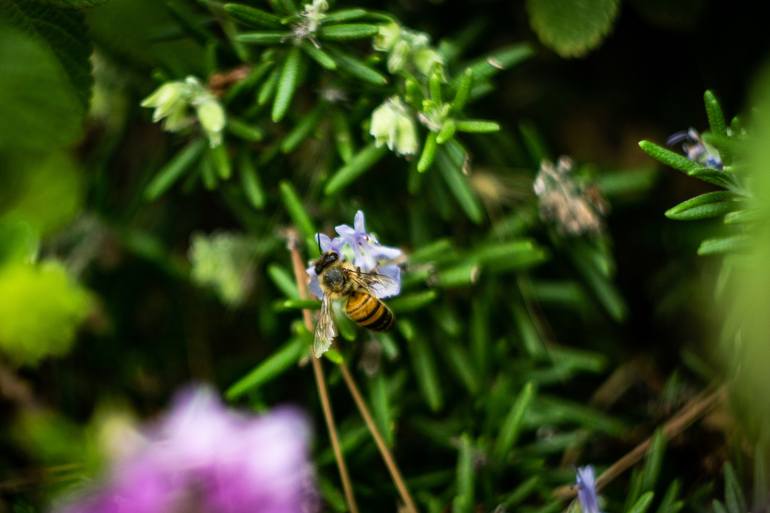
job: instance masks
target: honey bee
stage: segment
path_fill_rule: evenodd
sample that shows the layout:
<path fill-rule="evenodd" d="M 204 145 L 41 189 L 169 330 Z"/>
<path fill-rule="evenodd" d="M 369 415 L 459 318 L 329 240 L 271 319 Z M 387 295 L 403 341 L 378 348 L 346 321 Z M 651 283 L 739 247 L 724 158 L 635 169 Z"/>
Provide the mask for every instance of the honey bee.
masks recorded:
<path fill-rule="evenodd" d="M 342 261 L 336 252 L 328 251 L 313 263 L 323 293 L 323 297 L 320 314 L 315 328 L 313 352 L 316 357 L 320 357 L 331 345 L 337 334 L 337 329 L 332 316 L 332 300 L 345 299 L 345 314 L 358 325 L 373 331 L 385 331 L 392 327 L 395 320 L 394 314 L 388 306 L 377 297 L 377 288 L 391 286 L 393 279 L 380 274 L 363 272 L 349 263 Z"/>

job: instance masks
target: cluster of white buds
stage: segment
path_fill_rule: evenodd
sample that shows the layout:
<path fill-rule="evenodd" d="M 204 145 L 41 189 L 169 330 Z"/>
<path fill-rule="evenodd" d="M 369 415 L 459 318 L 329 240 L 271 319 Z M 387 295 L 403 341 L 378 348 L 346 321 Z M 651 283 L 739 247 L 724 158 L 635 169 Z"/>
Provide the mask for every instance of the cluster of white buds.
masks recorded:
<path fill-rule="evenodd" d="M 191 125 L 195 121 L 189 114 L 189 107 L 194 108 L 198 122 L 208 137 L 211 147 L 215 147 L 221 144 L 222 138 L 222 132 L 226 123 L 225 111 L 214 94 L 201 84 L 197 78 L 190 76 L 183 81 L 173 81 L 164 83 L 149 96 L 142 101 L 141 106 L 154 109 L 153 116 L 153 122 L 164 120 L 163 125 L 164 129 L 171 132 L 177 132 Z"/>
<path fill-rule="evenodd" d="M 380 146 L 386 144 L 389 149 L 400 155 L 413 155 L 417 152 L 419 144 L 415 121 L 408 108 L 398 96 L 393 96 L 373 111 L 371 120 L 370 133 L 375 139 L 375 145 Z"/>
<path fill-rule="evenodd" d="M 299 22 L 292 27 L 292 35 L 296 41 L 301 41 L 307 39 L 311 41 L 315 46 L 319 46 L 314 37 L 329 6 L 327 0 L 314 0 L 310 3 L 305 4 L 301 13 Z"/>
<path fill-rule="evenodd" d="M 572 177 L 573 161 L 568 157 L 561 156 L 555 166 L 549 161 L 545 160 L 541 162 L 540 168 L 533 185 L 534 191 L 538 198 L 541 218 L 546 221 L 554 222 L 562 233 L 575 236 L 586 234 L 599 234 L 604 228 L 603 215 L 608 211 L 608 205 L 595 185 L 583 186 Z"/>
<path fill-rule="evenodd" d="M 442 56 L 431 46 L 429 37 L 423 33 L 408 30 L 393 22 L 379 26 L 379 31 L 374 40 L 373 45 L 375 50 L 389 53 L 387 64 L 389 72 L 395 73 L 404 69 L 412 68 L 422 74 L 427 75 L 433 70 L 434 66 L 444 64 Z"/>

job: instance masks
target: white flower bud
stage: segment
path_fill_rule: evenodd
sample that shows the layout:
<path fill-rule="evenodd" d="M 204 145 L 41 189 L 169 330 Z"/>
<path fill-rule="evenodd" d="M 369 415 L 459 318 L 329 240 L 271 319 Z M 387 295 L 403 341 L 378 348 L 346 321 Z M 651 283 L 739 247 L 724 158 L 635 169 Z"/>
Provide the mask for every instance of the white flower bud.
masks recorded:
<path fill-rule="evenodd" d="M 387 65 L 389 73 L 395 73 L 401 70 L 407 62 L 411 49 L 409 43 L 405 40 L 399 40 L 394 46 L 388 57 Z"/>
<path fill-rule="evenodd" d="M 401 28 L 396 22 L 391 22 L 387 24 L 380 25 L 378 33 L 373 40 L 373 48 L 378 51 L 386 52 L 391 50 L 398 40 L 401 32 Z"/>
<path fill-rule="evenodd" d="M 399 97 L 393 96 L 375 110 L 372 114 L 370 133 L 375 139 L 375 145 L 380 146 L 386 144 L 389 149 L 400 155 L 412 155 L 417 152 L 418 146 L 416 126 L 414 120 Z"/>
<path fill-rule="evenodd" d="M 443 66 L 444 64 L 442 56 L 434 49 L 430 47 L 423 47 L 414 52 L 413 58 L 414 64 L 418 71 L 424 75 L 427 75 L 431 72 L 435 65 Z"/>
<path fill-rule="evenodd" d="M 157 122 L 162 119 L 171 116 L 178 116 L 180 110 L 183 111 L 188 100 L 188 86 L 183 82 L 176 81 L 164 83 L 149 96 L 142 101 L 141 106 L 155 109 L 153 113 L 153 122 Z"/>
<path fill-rule="evenodd" d="M 211 147 L 215 147 L 221 144 L 222 136 L 222 131 L 224 128 L 226 119 L 224 109 L 214 97 L 209 95 L 205 100 L 196 105 L 196 113 L 201 126 L 206 133 L 209 139 Z"/>

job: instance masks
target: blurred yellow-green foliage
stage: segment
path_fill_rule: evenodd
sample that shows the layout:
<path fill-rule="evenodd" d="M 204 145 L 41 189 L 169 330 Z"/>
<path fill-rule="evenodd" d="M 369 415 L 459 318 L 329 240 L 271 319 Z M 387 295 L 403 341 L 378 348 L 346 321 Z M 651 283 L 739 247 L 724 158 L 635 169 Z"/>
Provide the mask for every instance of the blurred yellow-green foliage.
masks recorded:
<path fill-rule="evenodd" d="M 78 327 L 88 314 L 91 304 L 89 293 L 68 276 L 66 269 L 58 262 L 49 261 L 38 263 L 12 263 L 0 267 L 0 349 L 14 363 L 35 365 L 44 357 L 62 355 L 68 352 L 74 340 Z"/>

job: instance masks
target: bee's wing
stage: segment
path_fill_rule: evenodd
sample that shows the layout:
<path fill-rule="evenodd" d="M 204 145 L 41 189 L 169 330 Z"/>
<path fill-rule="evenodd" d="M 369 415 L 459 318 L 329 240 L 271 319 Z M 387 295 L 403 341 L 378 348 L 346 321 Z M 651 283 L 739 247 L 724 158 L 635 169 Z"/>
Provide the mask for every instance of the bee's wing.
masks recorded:
<path fill-rule="evenodd" d="M 371 272 L 364 272 L 354 269 L 346 269 L 346 273 L 348 277 L 353 283 L 369 292 L 377 297 L 382 297 L 385 291 L 394 288 L 398 288 L 398 283 L 392 278 L 382 274 Z"/>
<path fill-rule="evenodd" d="M 320 358 L 331 346 L 337 334 L 336 326 L 333 319 L 331 299 L 326 294 L 323 298 L 320 313 L 315 327 L 314 336 L 313 353 L 316 358 Z"/>

